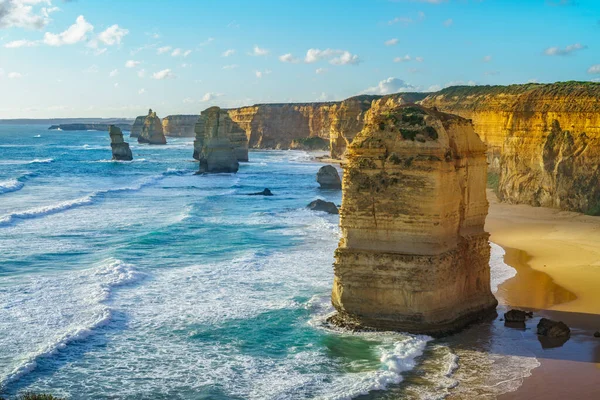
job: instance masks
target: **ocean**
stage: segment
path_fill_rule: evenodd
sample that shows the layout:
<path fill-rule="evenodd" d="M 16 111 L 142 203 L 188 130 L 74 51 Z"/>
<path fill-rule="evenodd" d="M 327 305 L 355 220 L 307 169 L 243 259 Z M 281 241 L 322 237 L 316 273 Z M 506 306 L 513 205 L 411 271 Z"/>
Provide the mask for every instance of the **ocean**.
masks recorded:
<path fill-rule="evenodd" d="M 108 133 L 48 131 L 46 126 L 0 126 L 0 393 L 10 396 L 27 390 L 75 399 L 442 399 L 453 393 L 462 398 L 484 398 L 515 390 L 539 363 L 533 355 L 519 345 L 519 333 L 508 331 L 496 323 L 481 324 L 444 340 L 399 333 L 354 333 L 328 327 L 325 321 L 332 311 L 329 298 L 333 275 L 333 254 L 339 239 L 338 216 L 306 210 L 306 204 L 318 198 L 341 204 L 341 191 L 320 191 L 314 177 L 321 165 L 312 161 L 313 155 L 300 151 L 250 151 L 250 163 L 242 163 L 238 174 L 194 175 L 198 165 L 192 160 L 192 138 L 169 138 L 166 146 L 139 145 L 128 137 L 134 156 L 134 162 L 112 162 Z M 492 280 L 494 290 L 516 272 L 502 261 L 503 249 L 492 244 Z M 246 196 L 269 187 L 275 196 Z"/>

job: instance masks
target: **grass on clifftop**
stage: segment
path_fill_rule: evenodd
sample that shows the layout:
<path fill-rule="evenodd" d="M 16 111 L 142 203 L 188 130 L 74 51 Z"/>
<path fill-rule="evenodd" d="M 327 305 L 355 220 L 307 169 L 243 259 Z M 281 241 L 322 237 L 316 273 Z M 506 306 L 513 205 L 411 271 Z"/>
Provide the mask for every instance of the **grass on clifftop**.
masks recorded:
<path fill-rule="evenodd" d="M 53 395 L 43 394 L 39 394 L 31 393 L 27 392 L 19 395 L 14 399 L 17 400 L 64 400 L 64 399 L 52 396 Z M 9 400 L 2 397 L 0 397 L 0 400 Z"/>
<path fill-rule="evenodd" d="M 507 85 L 463 86 L 452 86 L 442 90 L 432 95 L 443 95 L 447 97 L 462 96 L 476 96 L 506 94 L 517 95 L 533 91 L 539 91 L 540 94 L 551 95 L 586 94 L 592 96 L 600 96 L 600 83 L 596 82 L 582 81 L 567 81 L 548 84 L 532 83 Z"/>

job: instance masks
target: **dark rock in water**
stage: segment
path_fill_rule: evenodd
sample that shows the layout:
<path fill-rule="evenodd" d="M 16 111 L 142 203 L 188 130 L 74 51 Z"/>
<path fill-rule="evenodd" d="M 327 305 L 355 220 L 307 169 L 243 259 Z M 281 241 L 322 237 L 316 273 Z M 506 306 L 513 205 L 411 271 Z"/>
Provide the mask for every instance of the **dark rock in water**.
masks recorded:
<path fill-rule="evenodd" d="M 600 338 L 600 331 L 597 331 L 594 333 L 594 337 L 599 338 Z"/>
<path fill-rule="evenodd" d="M 113 125 L 109 125 L 109 133 L 111 140 L 112 156 L 112 160 L 129 161 L 133 160 L 132 153 L 128 143 L 124 142 L 122 133 L 121 129 Z"/>
<path fill-rule="evenodd" d="M 567 325 L 560 321 L 554 321 L 546 318 L 542 318 L 537 326 L 537 334 L 551 338 L 568 338 L 570 335 L 570 330 Z"/>
<path fill-rule="evenodd" d="M 317 176 L 317 181 L 322 189 L 341 189 L 342 187 L 341 180 L 339 176 L 338 172 L 336 168 L 330 165 L 326 165 L 319 169 Z"/>
<path fill-rule="evenodd" d="M 339 214 L 339 210 L 333 202 L 329 202 L 318 199 L 309 204 L 307 207 L 308 208 L 315 211 L 322 211 L 326 212 L 330 214 Z"/>
<path fill-rule="evenodd" d="M 273 196 L 273 193 L 269 190 L 271 189 L 265 188 L 263 191 L 254 193 L 247 194 L 247 195 L 252 196 L 261 196 L 259 195 L 266 196 Z"/>
<path fill-rule="evenodd" d="M 504 318 L 506 322 L 525 322 L 527 318 L 531 318 L 533 317 L 533 313 L 520 310 L 513 309 L 504 314 Z"/>

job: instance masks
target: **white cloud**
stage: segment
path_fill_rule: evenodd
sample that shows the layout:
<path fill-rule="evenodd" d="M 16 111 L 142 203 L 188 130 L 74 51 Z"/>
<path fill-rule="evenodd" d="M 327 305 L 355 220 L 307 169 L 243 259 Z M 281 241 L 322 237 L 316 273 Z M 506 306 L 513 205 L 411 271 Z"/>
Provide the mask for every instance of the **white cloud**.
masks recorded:
<path fill-rule="evenodd" d="M 272 74 L 270 73 L 273 71 L 267 70 L 263 71 L 255 71 L 255 73 L 256 77 L 260 79 L 261 78 L 266 75 Z"/>
<path fill-rule="evenodd" d="M 172 48 L 171 46 L 165 46 L 157 49 L 157 54 L 160 55 L 169 52 Z"/>
<path fill-rule="evenodd" d="M 331 101 L 333 97 L 324 92 L 322 92 L 318 98 L 314 101 L 320 102 L 324 102 Z"/>
<path fill-rule="evenodd" d="M 588 73 L 593 74 L 600 74 L 600 64 L 598 64 L 591 66 L 587 71 Z"/>
<path fill-rule="evenodd" d="M 115 83 L 114 86 L 116 88 L 120 87 L 119 86 L 119 83 Z"/>
<path fill-rule="evenodd" d="M 166 69 L 153 73 L 152 78 L 158 80 L 162 80 L 170 78 L 174 78 L 176 76 L 172 73 L 171 69 Z"/>
<path fill-rule="evenodd" d="M 191 50 L 187 50 L 185 51 L 179 48 L 175 48 L 171 54 L 171 56 L 176 57 L 181 57 L 179 56 L 186 57 L 190 55 L 192 51 Z"/>
<path fill-rule="evenodd" d="M 121 28 L 116 24 L 111 26 L 102 32 L 98 35 L 98 39 L 103 43 L 110 46 L 115 45 L 115 44 L 120 45 L 124 36 L 126 36 L 129 32 L 129 30 Z"/>
<path fill-rule="evenodd" d="M 20 73 L 16 72 L 11 72 L 6 76 L 10 79 L 19 79 L 23 77 L 24 76 Z"/>
<path fill-rule="evenodd" d="M 139 90 L 138 93 L 140 95 L 147 93 L 145 92 L 147 91 L 143 88 Z"/>
<path fill-rule="evenodd" d="M 40 43 L 36 41 L 22 40 L 17 40 L 6 43 L 4 46 L 6 48 L 13 48 L 30 47 L 34 47 L 36 46 Z"/>
<path fill-rule="evenodd" d="M 282 62 L 289 63 L 297 63 L 301 61 L 297 58 L 293 57 L 294 56 L 290 53 L 289 53 L 279 56 L 279 60 Z"/>
<path fill-rule="evenodd" d="M 34 6 L 42 4 L 50 5 L 50 0 L 2 0 L 0 3 L 0 29 L 15 27 L 29 29 L 41 29 L 47 25 L 50 21 L 49 14 L 59 9 L 55 7 L 49 8 L 44 7 L 38 10 L 34 10 Z"/>
<path fill-rule="evenodd" d="M 125 63 L 125 67 L 128 68 L 134 68 L 138 66 L 138 65 L 142 62 L 133 60 L 129 60 Z"/>
<path fill-rule="evenodd" d="M 229 49 L 227 50 L 222 53 L 222 57 L 228 57 L 234 54 L 235 54 L 236 50 L 234 49 Z"/>
<path fill-rule="evenodd" d="M 94 55 L 97 56 L 104 54 L 109 49 L 105 48 L 99 48 L 94 50 Z"/>
<path fill-rule="evenodd" d="M 360 58 L 356 55 L 352 54 L 348 51 L 345 50 L 331 49 L 322 50 L 318 49 L 309 49 L 306 54 L 305 61 L 307 63 L 313 63 L 325 59 L 329 59 L 330 64 L 337 65 L 355 65 L 360 63 Z"/>
<path fill-rule="evenodd" d="M 436 92 L 442 89 L 443 88 L 439 85 L 431 85 L 427 90 L 427 92 Z"/>
<path fill-rule="evenodd" d="M 317 74 L 323 74 L 327 72 L 329 70 L 326 68 L 317 68 L 315 72 Z"/>
<path fill-rule="evenodd" d="M 142 69 L 138 71 L 137 74 L 139 78 L 144 78 L 146 74 L 146 73 L 145 69 Z"/>
<path fill-rule="evenodd" d="M 71 25 L 68 29 L 59 34 L 55 34 L 48 32 L 45 33 L 43 42 L 48 45 L 53 46 L 72 45 L 87 39 L 87 34 L 93 31 L 94 27 L 89 23 L 85 19 L 81 14 L 76 20 L 75 24 Z"/>
<path fill-rule="evenodd" d="M 182 63 L 181 66 L 183 68 L 187 68 L 192 66 L 192 64 L 186 63 Z"/>
<path fill-rule="evenodd" d="M 445 27 L 449 27 L 453 25 L 453 19 L 450 18 L 446 20 L 443 23 L 443 24 Z"/>
<path fill-rule="evenodd" d="M 208 102 L 213 100 L 219 97 L 223 96 L 223 94 L 208 92 L 206 92 L 201 101 L 204 102 Z"/>
<path fill-rule="evenodd" d="M 389 21 L 388 20 L 388 25 L 393 25 L 398 24 L 407 25 L 413 22 L 414 22 L 412 18 L 406 17 L 397 17 L 393 19 Z"/>
<path fill-rule="evenodd" d="M 251 51 L 250 55 L 257 56 L 265 56 L 269 54 L 269 50 L 262 48 L 261 48 L 257 45 L 255 45 L 252 52 Z"/>
<path fill-rule="evenodd" d="M 234 69 L 240 67 L 236 64 L 232 64 L 230 65 L 226 65 L 221 68 L 224 70 L 229 70 Z"/>
<path fill-rule="evenodd" d="M 562 49 L 558 47 L 553 47 L 547 48 L 544 52 L 545 55 L 552 56 L 564 56 L 569 55 L 579 50 L 582 50 L 587 48 L 587 46 L 577 43 L 575 44 L 566 46 L 566 47 Z"/>
<path fill-rule="evenodd" d="M 188 97 L 188 98 L 183 99 L 183 103 L 187 104 L 191 104 L 196 102 L 191 98 Z"/>
<path fill-rule="evenodd" d="M 365 90 L 363 93 L 384 95 L 392 93 L 411 91 L 417 91 L 418 87 L 411 85 L 400 79 L 392 77 L 386 79 L 379 82 L 377 86 L 371 87 Z"/>
<path fill-rule="evenodd" d="M 385 45 L 387 46 L 391 46 L 395 45 L 400 41 L 396 38 L 395 38 L 385 41 Z"/>
<path fill-rule="evenodd" d="M 213 37 L 209 37 L 208 39 L 203 42 L 200 43 L 199 46 L 206 46 L 211 43 L 215 40 Z"/>
<path fill-rule="evenodd" d="M 492 56 L 490 55 L 488 55 L 483 57 L 482 61 L 488 63 L 492 61 Z"/>
<path fill-rule="evenodd" d="M 410 55 L 406 55 L 403 57 L 398 57 L 394 58 L 394 61 L 395 63 L 408 62 L 412 60 L 412 57 Z"/>
<path fill-rule="evenodd" d="M 116 69 L 112 70 L 109 74 L 109 77 L 115 77 L 117 76 L 119 72 L 118 69 Z"/>

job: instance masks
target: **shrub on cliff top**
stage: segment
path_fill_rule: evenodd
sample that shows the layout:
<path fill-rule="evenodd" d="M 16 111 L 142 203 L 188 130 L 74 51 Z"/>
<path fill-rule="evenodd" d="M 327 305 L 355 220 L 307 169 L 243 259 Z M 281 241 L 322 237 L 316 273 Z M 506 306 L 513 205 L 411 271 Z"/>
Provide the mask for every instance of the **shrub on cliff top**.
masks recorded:
<path fill-rule="evenodd" d="M 28 392 L 20 394 L 16 398 L 16 400 L 64 400 L 64 399 L 52 396 L 53 395 L 45 394 L 37 394 L 29 392 Z M 0 396 L 0 400 L 6 400 L 5 398 L 1 397 Z"/>

